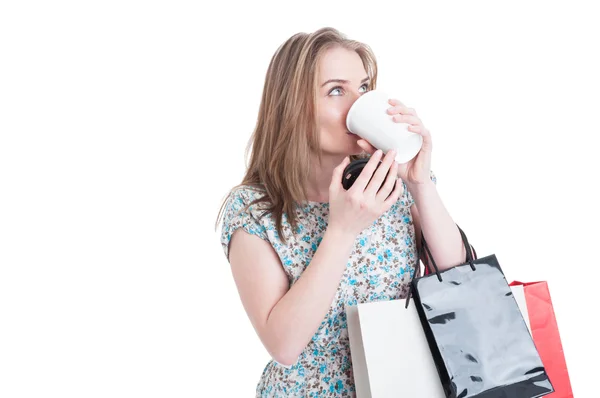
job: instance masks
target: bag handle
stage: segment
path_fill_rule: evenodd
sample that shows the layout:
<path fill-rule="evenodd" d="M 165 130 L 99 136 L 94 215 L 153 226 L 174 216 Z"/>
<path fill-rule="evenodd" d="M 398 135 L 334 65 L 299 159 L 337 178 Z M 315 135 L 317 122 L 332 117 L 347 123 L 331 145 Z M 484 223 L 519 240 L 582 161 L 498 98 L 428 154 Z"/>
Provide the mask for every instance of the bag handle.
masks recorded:
<path fill-rule="evenodd" d="M 412 291 L 414 287 L 412 284 L 412 280 L 417 277 L 417 270 L 420 269 L 419 264 L 421 258 L 424 258 L 423 254 L 423 250 L 426 250 L 428 254 L 434 268 L 439 281 L 441 282 L 442 280 L 439 270 L 432 255 L 426 242 L 422 230 L 421 232 L 422 248 L 417 247 L 417 251 L 416 268 L 411 281 L 410 287 L 404 308 L 408 308 L 409 303 L 412 295 Z M 467 262 L 471 265 L 472 270 L 476 270 L 475 266 L 473 262 L 474 261 L 471 250 L 468 249 L 473 247 L 471 245 L 470 245 L 466 236 L 464 232 L 458 225 L 456 225 L 459 230 L 463 244 L 466 250 Z M 425 276 L 428 272 L 427 264 L 425 264 Z M 475 259 L 477 259 L 477 255 L 474 248 L 473 248 L 473 252 L 475 255 Z"/>
<path fill-rule="evenodd" d="M 420 248 L 417 248 L 417 253 L 419 260 L 423 260 L 424 265 L 427 265 L 424 269 L 424 275 L 432 274 L 428 267 L 428 263 L 425 259 L 423 255 L 422 245 Z M 474 261 L 478 259 L 478 256 L 476 250 L 472 244 L 470 244 L 471 249 L 473 254 L 473 259 Z M 424 239 L 423 237 L 423 233 L 421 231 L 421 238 Z"/>
<path fill-rule="evenodd" d="M 462 241 L 466 251 L 466 259 L 470 266 L 473 271 L 477 270 L 473 262 L 474 261 L 471 250 L 471 246 L 469 243 L 465 233 L 458 225 L 456 225 L 460 233 Z M 422 248 L 426 251 L 433 266 L 438 279 L 441 283 L 442 279 L 439 270 L 433 257 L 427 244 L 422 231 L 421 232 Z"/>

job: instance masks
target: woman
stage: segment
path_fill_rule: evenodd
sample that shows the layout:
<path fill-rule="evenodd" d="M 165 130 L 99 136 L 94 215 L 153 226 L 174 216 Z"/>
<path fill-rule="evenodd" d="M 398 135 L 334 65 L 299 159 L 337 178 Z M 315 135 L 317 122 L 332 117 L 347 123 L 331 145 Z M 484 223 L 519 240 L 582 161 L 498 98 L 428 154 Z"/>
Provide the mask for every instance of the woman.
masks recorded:
<path fill-rule="evenodd" d="M 232 190 L 224 205 L 221 241 L 244 307 L 259 337 L 273 359 L 265 368 L 257 388 L 258 397 L 319 396 L 355 396 L 345 311 L 344 307 L 372 301 L 406 298 L 410 280 L 418 268 L 417 250 L 421 228 L 439 268 L 444 269 L 463 263 L 466 255 L 456 224 L 446 210 L 435 188 L 436 179 L 430 169 L 432 144 L 431 136 L 413 109 L 407 108 L 398 100 L 390 99 L 389 117 L 397 122 L 410 123 L 410 131 L 423 135 L 423 145 L 417 156 L 406 164 L 396 164 L 393 151 L 383 155 L 368 143 L 347 131 L 345 121 L 348 110 L 358 97 L 376 86 L 377 64 L 369 46 L 348 39 L 335 29 L 323 28 L 311 34 L 299 33 L 287 40 L 274 55 L 268 69 L 256 127 L 251 138 L 251 159 L 242 183 Z M 347 192 L 342 186 L 343 169 L 356 157 L 372 155 L 360 176 Z"/>

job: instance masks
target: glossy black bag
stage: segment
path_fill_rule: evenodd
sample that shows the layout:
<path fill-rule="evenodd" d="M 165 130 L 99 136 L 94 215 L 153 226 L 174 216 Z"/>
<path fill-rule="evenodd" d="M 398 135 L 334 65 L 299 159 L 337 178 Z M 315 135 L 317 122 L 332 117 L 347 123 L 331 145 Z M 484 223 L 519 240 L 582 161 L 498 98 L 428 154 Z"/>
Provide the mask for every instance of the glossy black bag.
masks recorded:
<path fill-rule="evenodd" d="M 554 390 L 518 306 L 495 255 L 474 260 L 465 233 L 458 227 L 467 253 L 467 263 L 440 272 L 423 237 L 423 250 L 427 252 L 435 273 L 414 278 L 411 284 L 411 292 L 447 398 L 528 398 L 539 397 L 552 393 Z"/>

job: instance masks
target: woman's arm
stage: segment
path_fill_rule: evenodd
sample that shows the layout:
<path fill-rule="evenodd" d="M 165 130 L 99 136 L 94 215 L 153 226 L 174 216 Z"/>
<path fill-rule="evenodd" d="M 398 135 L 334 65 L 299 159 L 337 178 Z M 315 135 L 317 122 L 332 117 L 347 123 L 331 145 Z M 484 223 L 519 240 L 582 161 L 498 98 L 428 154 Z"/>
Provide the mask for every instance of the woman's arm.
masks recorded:
<path fill-rule="evenodd" d="M 288 279 L 277 254 L 269 243 L 242 230 L 233 234 L 230 246 L 229 259 L 236 284 L 244 307 L 265 348 L 276 361 L 287 366 L 294 364 L 302 351 L 310 341 L 328 312 L 343 274 L 355 240 L 355 235 L 346 231 L 329 227 L 326 231 L 320 244 L 310 263 L 299 279 L 290 288 Z"/>
<path fill-rule="evenodd" d="M 420 231 L 422 230 L 428 246 L 439 270 L 444 270 L 465 262 L 466 253 L 459 230 L 444 205 L 433 181 L 429 181 L 422 184 L 406 184 L 415 202 L 411 207 L 411 210 L 418 248 L 422 245 Z M 424 263 L 430 266 L 430 271 L 434 272 L 426 252 Z"/>

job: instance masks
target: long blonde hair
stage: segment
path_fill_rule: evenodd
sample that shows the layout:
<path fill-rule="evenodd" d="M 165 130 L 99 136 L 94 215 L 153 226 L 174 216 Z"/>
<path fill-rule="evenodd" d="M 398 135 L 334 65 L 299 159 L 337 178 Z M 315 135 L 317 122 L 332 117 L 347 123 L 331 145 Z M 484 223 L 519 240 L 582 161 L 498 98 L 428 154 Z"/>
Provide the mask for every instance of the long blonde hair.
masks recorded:
<path fill-rule="evenodd" d="M 230 190 L 230 193 L 242 186 L 249 186 L 265 194 L 246 206 L 262 202 L 267 205 L 265 214 L 271 213 L 276 221 L 276 229 L 283 243 L 287 240 L 282 232 L 282 219 L 285 212 L 294 232 L 298 226 L 295 208 L 300 201 L 307 200 L 307 186 L 311 153 L 316 154 L 321 163 L 321 153 L 319 135 L 316 126 L 316 104 L 318 63 L 324 52 L 333 47 L 342 47 L 356 52 L 360 57 L 370 79 L 370 90 L 375 88 L 377 76 L 377 65 L 375 57 L 370 47 L 365 44 L 351 40 L 334 28 L 323 28 L 311 33 L 297 33 L 281 45 L 272 58 L 267 71 L 256 125 L 246 148 L 245 159 L 247 164 L 248 154 L 251 150 L 250 162 L 241 183 Z M 221 218 L 225 203 L 222 203 L 215 226 L 215 230 Z"/>

